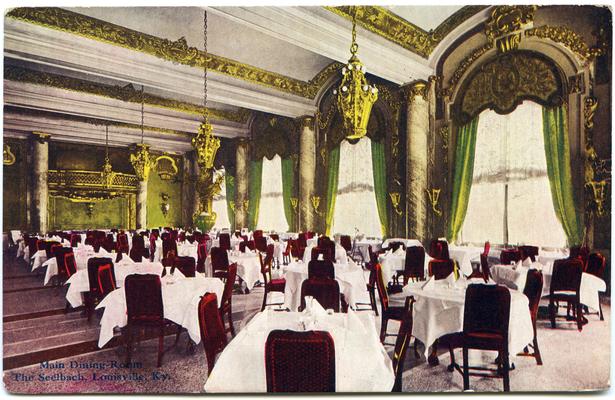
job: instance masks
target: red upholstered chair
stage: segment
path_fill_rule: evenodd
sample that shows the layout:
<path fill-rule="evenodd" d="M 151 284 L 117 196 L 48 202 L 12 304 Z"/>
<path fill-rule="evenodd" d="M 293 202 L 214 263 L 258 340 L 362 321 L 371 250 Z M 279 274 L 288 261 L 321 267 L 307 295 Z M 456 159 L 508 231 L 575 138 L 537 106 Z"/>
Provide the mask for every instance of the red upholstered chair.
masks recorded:
<path fill-rule="evenodd" d="M 261 236 L 254 239 L 255 246 L 258 251 L 265 252 L 267 248 L 267 240 L 265 237 Z"/>
<path fill-rule="evenodd" d="M 228 254 L 226 250 L 219 247 L 211 247 L 211 254 L 212 276 L 225 279 L 227 275 L 227 270 L 229 265 Z"/>
<path fill-rule="evenodd" d="M 278 242 L 279 242 L 279 235 L 277 234 L 270 234 L 269 236 L 271 240 Z"/>
<path fill-rule="evenodd" d="M 475 376 L 503 378 L 504 392 L 510 391 L 509 378 L 509 363 L 508 340 L 511 296 L 508 288 L 498 285 L 472 284 L 466 289 L 464 309 L 464 322 L 463 331 L 455 334 L 447 335 L 445 341 L 442 337 L 441 342 L 447 341 L 449 345 L 451 358 L 451 366 L 448 370 L 456 369 L 463 374 L 464 390 L 469 390 L 469 375 Z M 498 359 L 499 367 L 496 374 L 490 374 L 470 372 L 470 369 L 482 371 L 495 371 L 491 369 L 471 367 L 468 362 L 468 355 L 469 349 L 498 351 Z M 463 347 L 463 371 L 455 362 L 452 347 Z"/>
<path fill-rule="evenodd" d="M 205 293 L 199 302 L 198 309 L 199 324 L 201 337 L 203 343 L 208 365 L 208 374 L 211 374 L 215 364 L 216 356 L 227 346 L 227 337 L 218 307 L 217 297 L 215 293 Z"/>
<path fill-rule="evenodd" d="M 570 248 L 570 254 L 569 258 L 573 259 L 574 258 L 579 258 L 582 262 L 584 267 L 586 266 L 589 254 L 589 248 L 586 246 L 574 246 Z"/>
<path fill-rule="evenodd" d="M 74 254 L 73 252 L 68 252 L 63 254 L 64 262 L 63 264 L 64 266 L 67 279 L 71 276 L 76 273 L 77 269 Z"/>
<path fill-rule="evenodd" d="M 81 235 L 79 234 L 72 234 L 71 233 L 70 238 L 71 247 L 77 247 L 79 242 L 80 244 L 81 242 Z"/>
<path fill-rule="evenodd" d="M 501 251 L 500 258 L 500 262 L 505 265 L 509 265 L 513 262 L 517 262 L 521 260 L 522 256 L 521 251 L 517 249 L 513 248 L 514 249 L 504 249 Z"/>
<path fill-rule="evenodd" d="M 140 331 L 146 329 L 155 329 L 158 333 L 158 350 L 157 367 L 160 368 L 162 364 L 162 359 L 164 352 L 164 342 L 165 328 L 170 325 L 177 326 L 176 343 L 181 332 L 181 327 L 164 318 L 164 312 L 160 276 L 152 274 L 131 274 L 126 277 L 124 287 L 126 299 L 127 315 L 127 325 L 125 329 L 127 337 L 127 365 L 131 361 L 133 337 L 135 332 L 138 336 Z"/>
<path fill-rule="evenodd" d="M 322 259 L 326 261 L 332 262 L 333 258 L 332 258 L 330 249 L 327 247 L 313 247 L 311 251 L 311 258 L 309 258 L 313 261 L 318 260 L 321 255 L 322 255 Z"/>
<path fill-rule="evenodd" d="M 153 261 L 154 260 L 155 252 L 157 251 L 161 251 L 156 248 L 156 236 L 152 233 L 151 235 L 150 233 L 149 240 L 150 245 L 149 248 L 149 255 L 150 261 Z"/>
<path fill-rule="evenodd" d="M 175 260 L 177 257 L 175 250 L 171 250 L 167 253 L 166 257 L 161 260 L 162 265 L 165 267 L 173 267 L 175 263 Z M 163 272 L 162 276 L 164 276 L 167 270 L 163 270 Z"/>
<path fill-rule="evenodd" d="M 389 299 L 385 282 L 380 264 L 375 264 L 376 274 L 376 286 L 380 300 L 381 306 L 381 321 L 380 340 L 384 345 L 386 336 L 397 336 L 392 334 L 387 334 L 388 320 L 402 321 L 404 314 L 404 306 L 393 306 L 389 305 Z M 416 346 L 415 351 L 416 353 Z"/>
<path fill-rule="evenodd" d="M 529 307 L 532 320 L 534 336 L 532 345 L 534 353 L 530 354 L 527 347 L 522 355 L 527 355 L 535 357 L 537 365 L 543 365 L 538 345 L 537 336 L 536 323 L 539 304 L 542 295 L 543 283 L 543 277 L 542 272 L 534 269 L 528 270 L 525 287 L 523 292 L 529 300 Z"/>
<path fill-rule="evenodd" d="M 134 234 L 132 240 L 132 247 L 129 252 L 129 256 L 133 261 L 137 262 L 141 262 L 145 255 L 144 237 L 141 235 Z"/>
<path fill-rule="evenodd" d="M 585 270 L 586 273 L 591 274 L 603 280 L 605 279 L 604 273 L 605 275 L 606 260 L 604 256 L 599 252 L 589 254 Z M 604 320 L 602 308 L 599 302 L 599 312 L 600 320 Z"/>
<path fill-rule="evenodd" d="M 393 241 L 388 244 L 388 249 L 389 249 L 394 252 L 401 248 L 405 250 L 406 248 L 405 243 L 400 241 Z"/>
<path fill-rule="evenodd" d="M 403 285 L 406 285 L 411 278 L 414 281 L 420 281 L 425 279 L 425 270 L 424 266 L 425 260 L 425 249 L 421 246 L 412 246 L 407 248 L 406 247 L 405 265 L 403 273 Z M 396 284 L 398 283 L 396 275 L 395 277 Z"/>
<path fill-rule="evenodd" d="M 286 248 L 283 253 L 283 263 L 286 265 L 291 262 L 292 256 L 292 251 L 294 246 L 296 246 L 296 241 L 289 239 L 287 242 Z"/>
<path fill-rule="evenodd" d="M 207 247 L 206 243 L 199 243 L 197 246 L 197 265 L 196 267 L 198 272 L 203 273 L 205 272 L 205 263 L 207 256 Z"/>
<path fill-rule="evenodd" d="M 429 276 L 434 276 L 436 280 L 444 279 L 448 277 L 452 272 L 453 274 L 454 266 L 453 261 L 449 259 L 433 259 L 429 262 L 428 269 Z"/>
<path fill-rule="evenodd" d="M 187 236 L 185 232 L 183 231 L 178 234 L 177 240 L 181 242 L 185 242 L 186 240 L 186 236 Z"/>
<path fill-rule="evenodd" d="M 265 346 L 265 364 L 266 370 L 267 392 L 296 392 L 300 393 L 307 392 L 335 392 L 336 371 L 335 360 L 335 348 L 333 339 L 328 332 L 320 331 L 310 331 L 300 332 L 288 330 L 274 330 L 269 333 Z"/>
<path fill-rule="evenodd" d="M 93 257 L 88 259 L 87 267 L 89 282 L 89 292 L 85 293 L 84 300 L 88 322 L 89 322 L 96 306 L 105 296 L 117 287 L 116 282 L 113 265 L 113 261 L 111 258 L 103 257 Z M 100 269 L 104 270 L 99 273 Z"/>
<path fill-rule="evenodd" d="M 335 279 L 335 271 L 333 263 L 331 261 L 323 260 L 313 260 L 308 263 L 308 278 L 322 278 Z"/>
<path fill-rule="evenodd" d="M 301 248 L 305 249 L 307 246 L 307 240 L 308 238 L 306 233 L 299 233 L 297 241 L 298 243 L 298 247 Z"/>
<path fill-rule="evenodd" d="M 352 240 L 350 236 L 348 235 L 342 235 L 340 238 L 340 244 L 345 250 L 348 253 L 352 251 Z"/>
<path fill-rule="evenodd" d="M 220 303 L 219 307 L 220 317 L 224 326 L 224 317 L 226 313 L 229 321 L 229 328 L 225 330 L 225 332 L 230 331 L 232 336 L 234 337 L 235 333 L 232 316 L 232 301 L 233 289 L 237 273 L 237 263 L 232 263 L 234 264 L 229 265 L 228 271 L 228 275 Z"/>
<path fill-rule="evenodd" d="M 107 234 L 103 241 L 102 246 L 107 252 L 111 252 L 113 251 L 115 247 L 115 243 L 114 239 L 113 234 L 109 233 L 110 234 Z"/>
<path fill-rule="evenodd" d="M 487 255 L 484 253 L 480 255 L 481 269 L 482 276 L 486 284 L 489 280 L 490 276 L 490 268 Z"/>
<path fill-rule="evenodd" d="M 376 271 L 375 267 L 376 263 L 368 262 L 365 267 L 370 271 L 369 274 L 367 286 L 367 290 L 370 298 L 370 303 L 356 302 L 355 304 L 356 306 L 355 311 L 373 311 L 377 317 L 379 315 L 377 307 L 375 298 L 376 282 Z M 363 305 L 368 305 L 370 308 L 362 308 Z"/>
<path fill-rule="evenodd" d="M 263 236 L 263 231 L 261 230 L 255 230 L 253 233 L 253 240 L 256 242 L 258 238 L 264 237 Z"/>
<path fill-rule="evenodd" d="M 535 262 L 539 252 L 539 248 L 536 246 L 525 245 L 521 246 L 518 246 L 518 250 L 520 251 L 521 255 L 521 260 L 524 260 L 529 257 L 533 263 L 534 262 Z"/>
<path fill-rule="evenodd" d="M 164 239 L 163 238 L 162 247 L 162 257 L 163 259 L 168 257 L 169 252 L 173 251 L 177 256 L 177 243 L 169 237 L 170 238 Z"/>
<path fill-rule="evenodd" d="M 261 266 L 261 274 L 263 275 L 264 283 L 264 295 L 261 310 L 262 312 L 266 306 L 280 306 L 285 303 L 267 303 L 267 298 L 269 293 L 274 292 L 279 292 L 284 293 L 285 287 L 286 282 L 284 278 L 276 279 L 272 279 L 272 275 L 271 270 L 273 258 L 267 253 L 264 260 L 263 259 L 262 253 L 259 252 L 258 254 Z"/>
<path fill-rule="evenodd" d="M 239 249 L 240 251 L 245 253 L 246 251 L 246 249 L 253 250 L 256 248 L 255 242 L 253 241 L 241 241 L 239 245 Z"/>
<path fill-rule="evenodd" d="M 429 255 L 433 258 L 446 260 L 450 259 L 448 247 L 448 243 L 446 240 L 442 240 L 434 239 L 430 243 Z"/>
<path fill-rule="evenodd" d="M 129 246 L 127 234 L 123 233 L 121 233 L 117 235 L 116 251 L 119 253 L 123 253 L 128 254 L 129 252 Z"/>
<path fill-rule="evenodd" d="M 583 316 L 583 310 L 580 300 L 580 288 L 583 270 L 583 265 L 581 259 L 577 258 L 570 258 L 572 259 L 558 260 L 554 262 L 550 287 L 549 302 L 549 312 L 551 323 L 551 327 L 555 329 L 555 322 L 557 311 L 556 303 L 563 302 L 567 302 L 569 309 L 571 306 L 576 317 L 578 330 L 582 332 L 582 327 L 586 321 Z"/>
<path fill-rule="evenodd" d="M 223 233 L 219 235 L 219 247 L 224 250 L 231 250 L 231 248 L 230 235 L 227 233 Z"/>
<path fill-rule="evenodd" d="M 174 273 L 175 269 L 177 269 L 186 277 L 196 277 L 196 266 L 195 259 L 190 256 L 180 256 L 175 258 L 171 269 L 171 273 Z"/>
<path fill-rule="evenodd" d="M 185 236 L 185 240 L 186 240 L 191 244 L 193 244 L 195 241 L 195 236 L 192 234 Z"/>
<path fill-rule="evenodd" d="M 316 236 L 315 232 L 311 231 L 307 231 L 309 232 L 306 232 L 306 238 L 309 239 L 310 239 Z"/>
<path fill-rule="evenodd" d="M 484 250 L 482 254 L 483 254 L 488 257 L 490 250 L 490 242 L 488 241 L 486 241 L 484 245 Z"/>
<path fill-rule="evenodd" d="M 298 240 L 294 240 L 290 241 L 289 239 L 289 243 L 292 243 L 292 247 L 291 252 L 292 256 L 299 259 L 303 259 L 304 253 L 306 246 L 301 245 L 301 242 Z"/>
<path fill-rule="evenodd" d="M 57 267 L 58 273 L 57 280 L 59 286 L 68 280 L 76 271 L 76 268 L 73 251 L 73 247 L 67 248 L 61 246 L 55 250 L 55 256 Z M 71 269 L 67 268 L 66 261 L 66 257 L 69 253 L 73 259 L 68 261 L 71 263 L 70 267 L 74 267 Z"/>
<path fill-rule="evenodd" d="M 302 311 L 306 308 L 305 300 L 305 296 L 311 296 L 317 300 L 324 309 L 333 309 L 334 312 L 340 312 L 340 291 L 339 284 L 335 279 L 321 278 L 309 278 L 303 281 L 301 288 L 301 304 L 298 311 Z"/>
<path fill-rule="evenodd" d="M 415 301 L 412 296 L 408 296 L 405 301 L 403 315 L 395 344 L 393 359 L 393 369 L 395 373 L 395 381 L 392 392 L 402 392 L 402 377 L 407 348 L 410 346 L 413 326 L 413 305 Z"/>
<path fill-rule="evenodd" d="M 46 254 L 47 259 L 51 259 L 54 255 L 52 251 L 53 247 L 56 246 L 60 246 L 62 245 L 58 242 L 54 241 L 45 241 L 43 246 Z"/>

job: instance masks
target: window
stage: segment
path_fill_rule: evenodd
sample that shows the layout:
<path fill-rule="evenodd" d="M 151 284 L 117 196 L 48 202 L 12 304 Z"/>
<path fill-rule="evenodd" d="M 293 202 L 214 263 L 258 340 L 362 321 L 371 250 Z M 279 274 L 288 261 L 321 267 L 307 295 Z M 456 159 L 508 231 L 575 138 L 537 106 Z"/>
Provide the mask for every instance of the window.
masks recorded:
<path fill-rule="evenodd" d="M 221 191 L 213 198 L 212 205 L 212 209 L 217 215 L 217 217 L 214 226 L 215 229 L 230 228 L 230 223 L 228 213 L 226 197 L 226 193 L 225 178 L 224 180 L 225 173 L 224 169 L 216 171 L 214 175 L 214 181 L 218 176 L 222 176 L 222 182 Z"/>
<path fill-rule="evenodd" d="M 277 154 L 272 160 L 268 160 L 265 156 L 263 159 L 261 195 L 257 225 L 257 229 L 268 230 L 273 230 L 279 232 L 286 232 L 288 229 L 288 224 L 284 213 L 281 159 Z"/>
<path fill-rule="evenodd" d="M 355 229 L 367 236 L 381 237 L 382 235 L 374 190 L 374 185 L 372 165 L 371 141 L 368 137 L 364 137 L 355 144 L 351 144 L 345 140 L 340 144 L 340 155 L 338 179 L 338 188 L 331 233 L 337 233 L 355 235 Z"/>
<path fill-rule="evenodd" d="M 556 216 L 553 205 L 547 172 L 542 125 L 542 106 L 527 100 L 508 115 L 500 115 L 491 110 L 483 111 L 479 117 L 474 162 L 473 179 L 466 216 L 460 237 L 463 242 L 480 243 L 488 240 L 493 243 L 524 244 L 552 247 L 563 247 L 566 243 L 566 236 Z"/>

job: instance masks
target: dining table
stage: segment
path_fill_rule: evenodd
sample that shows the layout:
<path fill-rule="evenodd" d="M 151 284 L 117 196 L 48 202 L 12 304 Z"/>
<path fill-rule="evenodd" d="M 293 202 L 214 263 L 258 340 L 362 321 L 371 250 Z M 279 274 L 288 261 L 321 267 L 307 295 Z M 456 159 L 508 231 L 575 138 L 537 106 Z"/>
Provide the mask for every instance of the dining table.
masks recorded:
<path fill-rule="evenodd" d="M 384 249 L 388 249 L 391 243 L 394 242 L 399 242 L 403 243 L 405 247 L 407 247 L 418 246 L 423 247 L 422 243 L 417 239 L 401 238 L 388 238 L 382 242 L 381 248 Z"/>
<path fill-rule="evenodd" d="M 396 273 L 404 271 L 405 267 L 406 251 L 402 248 L 400 248 L 395 251 L 389 250 L 381 254 L 378 257 L 382 270 L 384 281 L 389 282 Z M 425 252 L 424 271 L 425 276 L 428 276 L 429 262 L 432 258 Z"/>
<path fill-rule="evenodd" d="M 449 245 L 448 248 L 450 258 L 456 261 L 462 274 L 466 276 L 470 276 L 473 271 L 472 262 L 476 262 L 480 263 L 480 256 L 484 249 L 482 247 L 472 246 L 461 246 Z"/>
<path fill-rule="evenodd" d="M 265 346 L 269 333 L 274 330 L 293 330 L 297 331 L 314 330 L 329 332 L 333 340 L 335 353 L 335 384 L 336 392 L 391 392 L 395 378 L 391 360 L 380 341 L 375 328 L 374 316 L 367 313 L 356 313 L 351 310 L 347 313 L 285 312 L 278 312 L 266 309 L 255 316 L 222 351 L 204 386 L 204 390 L 209 393 L 267 393 L 265 358 Z M 315 368 L 311 365 L 306 365 L 297 359 L 294 368 Z"/>
<path fill-rule="evenodd" d="M 348 262 L 348 259 L 346 251 L 339 243 L 335 243 L 335 261 L 338 263 L 342 263 L 344 264 Z M 303 262 L 308 263 L 311 259 L 311 252 L 313 248 L 318 247 L 315 245 L 308 245 L 305 249 L 303 255 Z"/>
<path fill-rule="evenodd" d="M 262 276 L 261 271 L 260 259 L 257 250 L 246 249 L 246 252 L 242 252 L 238 250 L 227 251 L 229 264 L 237 263 L 237 275 L 245 282 L 247 290 L 252 290 L 257 282 L 261 281 Z M 208 255 L 205 261 L 205 270 L 206 276 L 213 276 L 212 272 L 211 255 Z"/>
<path fill-rule="evenodd" d="M 161 278 L 161 289 L 163 304 L 163 312 L 164 318 L 173 322 L 186 329 L 191 340 L 197 344 L 201 342 L 198 314 L 198 304 L 202 295 L 208 292 L 216 294 L 218 301 L 221 299 L 225 284 L 218 278 L 210 278 L 198 274 L 194 277 L 186 277 L 176 272 L 172 275 L 168 274 Z M 104 309 L 100 324 L 100 331 L 98 343 L 99 348 L 103 347 L 114 337 L 114 329 L 123 327 L 127 325 L 127 316 L 125 288 L 121 287 L 111 292 L 100 302 L 96 309 Z"/>

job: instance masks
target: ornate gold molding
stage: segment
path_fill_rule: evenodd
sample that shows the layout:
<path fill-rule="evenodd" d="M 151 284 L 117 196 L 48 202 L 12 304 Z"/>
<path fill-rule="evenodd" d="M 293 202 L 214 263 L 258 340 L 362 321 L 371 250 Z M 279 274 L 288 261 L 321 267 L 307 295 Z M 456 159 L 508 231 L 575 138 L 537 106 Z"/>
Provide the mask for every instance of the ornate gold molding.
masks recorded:
<path fill-rule="evenodd" d="M 493 48 L 493 43 L 489 43 L 482 46 L 476 48 L 467 56 L 460 62 L 455 71 L 449 80 L 449 83 L 452 87 L 456 86 L 466 71 L 470 66 L 472 64 L 484 54 Z"/>
<path fill-rule="evenodd" d="M 66 170 L 48 170 L 48 182 L 49 188 L 59 191 L 64 190 L 94 190 L 105 191 L 106 188 L 112 191 L 136 191 L 137 179 L 135 175 L 120 173 L 114 173 L 111 185 L 107 188 L 105 185 L 106 183 L 103 178 L 100 171 Z"/>
<path fill-rule="evenodd" d="M 179 170 L 175 159 L 171 157 L 166 153 L 164 153 L 153 160 L 152 164 L 154 165 L 159 176 L 163 180 L 169 180 L 176 176 L 177 176 Z"/>
<path fill-rule="evenodd" d="M 420 96 L 423 100 L 428 101 L 428 86 L 427 82 L 422 81 L 418 81 L 414 83 L 406 86 L 402 89 L 404 92 L 409 103 L 414 101 L 416 97 Z"/>
<path fill-rule="evenodd" d="M 324 8 L 347 19 L 352 19 L 355 7 L 357 12 L 357 22 L 366 29 L 402 47 L 415 53 L 424 58 L 428 58 L 435 48 L 446 35 L 465 20 L 482 10 L 487 6 L 468 6 L 464 7 L 452 15 L 434 30 L 426 31 L 382 7 L 370 6 L 341 6 L 337 7 L 325 6 Z"/>
<path fill-rule="evenodd" d="M 561 44 L 583 59 L 590 61 L 597 57 L 602 55 L 606 52 L 607 48 L 604 47 L 604 41 L 601 47 L 591 47 L 584 41 L 582 37 L 577 34 L 569 28 L 565 26 L 553 26 L 545 25 L 543 26 L 526 30 L 524 34 L 528 37 L 535 37 L 543 39 L 548 39 L 557 43 Z"/>
<path fill-rule="evenodd" d="M 86 93 L 133 103 L 141 103 L 141 91 L 136 89 L 132 84 L 121 86 L 117 85 L 113 86 L 50 73 L 30 70 L 17 67 L 5 66 L 4 71 L 4 79 L 62 89 L 82 93 Z M 203 115 L 204 111 L 203 106 L 144 93 L 143 98 L 144 103 L 151 106 L 169 109 L 195 115 Z M 246 124 L 251 112 L 246 109 L 240 109 L 236 111 L 220 110 L 208 108 L 209 115 L 215 120 L 224 120 Z"/>
<path fill-rule="evenodd" d="M 43 144 L 49 141 L 51 136 L 51 135 L 46 133 L 38 132 L 34 131 L 36 132 L 32 132 L 32 134 L 35 140 L 42 144 Z"/>
<path fill-rule="evenodd" d="M 14 154 L 12 152 L 10 147 L 8 143 L 3 143 L 3 165 L 8 166 L 12 165 L 16 162 L 16 158 Z"/>
<path fill-rule="evenodd" d="M 130 155 L 130 161 L 135 171 L 135 173 L 139 181 L 147 181 L 149 177 L 150 170 L 153 163 L 153 158 L 149 150 L 150 146 L 146 144 L 136 144 L 134 151 Z"/>
<path fill-rule="evenodd" d="M 492 12 L 490 20 L 485 23 L 485 33 L 489 41 L 501 52 L 505 52 L 517 49 L 521 39 L 521 32 L 524 28 L 532 23 L 537 6 L 521 6 L 516 5 L 512 6 L 496 6 Z"/>
<path fill-rule="evenodd" d="M 91 39 L 145 53 L 169 61 L 194 67 L 202 68 L 205 61 L 205 54 L 195 47 L 189 47 L 184 37 L 174 41 L 150 35 L 60 8 L 41 7 L 39 8 L 16 8 L 7 13 L 6 16 L 49 28 L 64 31 Z M 326 67 L 311 80 L 307 82 L 269 71 L 207 52 L 207 66 L 208 70 L 289 93 L 295 95 L 312 99 L 316 96 L 322 84 L 327 80 L 330 75 L 339 69 L 339 63 L 334 63 Z"/>

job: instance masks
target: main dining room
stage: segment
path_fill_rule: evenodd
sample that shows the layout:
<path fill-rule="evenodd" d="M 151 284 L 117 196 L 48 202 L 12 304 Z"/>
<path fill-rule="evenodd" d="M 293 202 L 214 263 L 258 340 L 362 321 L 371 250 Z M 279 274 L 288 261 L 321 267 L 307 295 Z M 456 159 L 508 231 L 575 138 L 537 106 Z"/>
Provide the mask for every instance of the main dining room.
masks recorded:
<path fill-rule="evenodd" d="M 2 356 L 4 389 L 13 394 L 377 393 L 606 391 L 610 388 L 611 356 L 610 316 L 612 15 L 609 7 L 592 5 L 321 5 L 250 6 L 198 5 L 187 7 L 19 7 L 4 10 Z"/>

